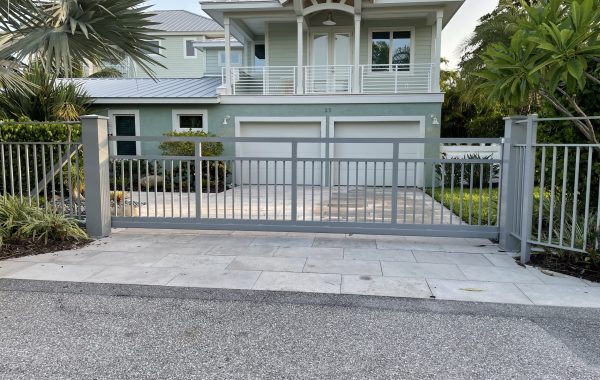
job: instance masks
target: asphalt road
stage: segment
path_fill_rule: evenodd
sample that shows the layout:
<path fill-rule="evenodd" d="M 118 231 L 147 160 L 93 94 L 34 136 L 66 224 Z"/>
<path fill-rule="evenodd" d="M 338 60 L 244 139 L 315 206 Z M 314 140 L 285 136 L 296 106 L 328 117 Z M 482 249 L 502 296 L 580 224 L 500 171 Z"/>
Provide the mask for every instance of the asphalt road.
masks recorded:
<path fill-rule="evenodd" d="M 175 288 L 0 280 L 0 379 L 126 379 L 131 378 L 166 379 L 384 379 L 453 379 L 458 378 L 503 379 L 600 378 L 600 310 L 450 302 L 373 297 Z"/>

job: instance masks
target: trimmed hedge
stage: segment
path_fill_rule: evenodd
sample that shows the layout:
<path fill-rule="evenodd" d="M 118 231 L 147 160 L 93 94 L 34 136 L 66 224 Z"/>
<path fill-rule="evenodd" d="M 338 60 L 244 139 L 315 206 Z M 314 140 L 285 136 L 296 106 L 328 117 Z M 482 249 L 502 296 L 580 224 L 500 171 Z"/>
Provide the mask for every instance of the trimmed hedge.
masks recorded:
<path fill-rule="evenodd" d="M 81 128 L 79 124 L 2 124 L 0 127 L 0 142 L 68 142 L 70 136 L 70 141 L 74 142 L 79 140 L 81 136 Z"/>

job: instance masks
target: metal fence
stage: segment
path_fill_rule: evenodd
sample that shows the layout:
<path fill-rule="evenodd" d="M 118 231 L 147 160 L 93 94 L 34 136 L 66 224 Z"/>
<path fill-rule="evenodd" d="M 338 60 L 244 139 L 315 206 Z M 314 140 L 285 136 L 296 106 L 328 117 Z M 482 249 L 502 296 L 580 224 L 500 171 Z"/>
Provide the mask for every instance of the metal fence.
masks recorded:
<path fill-rule="evenodd" d="M 1 166 L 0 195 L 17 196 L 31 205 L 35 204 L 46 209 L 50 209 L 77 219 L 85 219 L 85 203 L 82 195 L 84 187 L 82 153 L 82 146 L 80 142 L 65 143 L 55 142 L 0 142 L 0 162 Z"/>
<path fill-rule="evenodd" d="M 537 123 L 570 121 L 566 118 L 540 119 L 532 115 L 506 119 L 506 134 L 504 139 L 342 138 L 302 138 L 136 137 L 108 136 L 108 119 L 96 116 L 83 116 L 82 141 L 70 143 L 0 142 L 0 195 L 16 196 L 27 201 L 86 221 L 90 234 L 99 236 L 110 233 L 110 227 L 143 227 L 298 231 L 499 238 L 502 247 L 511 251 L 521 251 L 523 261 L 528 261 L 531 245 L 583 253 L 599 249 L 600 213 L 600 145 L 537 143 Z M 501 157 L 471 155 L 466 157 L 450 158 L 439 155 L 445 146 L 459 144 L 498 144 Z M 169 156 L 161 154 L 159 143 L 186 144 L 192 155 Z M 135 155 L 118 155 L 117 142 L 133 142 L 144 151 Z M 223 144 L 225 153 L 209 157 L 209 144 Z"/>
<path fill-rule="evenodd" d="M 113 151 L 110 156 L 110 185 L 116 207 L 112 225 L 123 227 L 143 226 L 197 228 L 233 228 L 312 231 L 335 231 L 371 233 L 449 236 L 497 237 L 499 230 L 499 187 L 501 183 L 501 160 L 489 158 L 445 159 L 434 153 L 428 159 L 423 153 L 428 149 L 436 153 L 442 144 L 458 143 L 458 139 L 442 139 L 270 138 L 109 137 L 110 142 L 125 141 L 156 145 L 165 142 L 193 145 L 194 156 L 166 156 L 158 154 L 120 155 Z M 202 155 L 202 144 L 219 143 L 230 146 L 229 154 L 213 157 Z M 345 151 L 362 151 L 361 147 L 376 145 L 379 153 L 376 157 L 344 156 Z M 265 151 L 288 152 L 279 156 L 261 156 L 244 154 L 245 148 L 257 144 Z M 501 143 L 500 138 L 477 142 Z"/>

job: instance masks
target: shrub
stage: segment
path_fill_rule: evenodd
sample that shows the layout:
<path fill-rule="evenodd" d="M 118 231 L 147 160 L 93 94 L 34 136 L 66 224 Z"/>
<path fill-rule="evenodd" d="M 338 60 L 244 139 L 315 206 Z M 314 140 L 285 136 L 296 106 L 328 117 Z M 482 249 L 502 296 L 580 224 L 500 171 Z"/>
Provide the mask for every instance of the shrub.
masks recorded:
<path fill-rule="evenodd" d="M 194 146 L 194 142 L 164 142 L 159 145 L 159 148 L 163 155 L 172 156 L 194 156 L 195 152 Z M 206 157 L 211 156 L 219 156 L 223 154 L 224 150 L 223 142 L 202 142 L 201 145 L 202 151 L 202 155 Z M 171 137 L 192 137 L 196 138 L 201 137 L 215 137 L 215 135 L 200 131 L 197 132 L 190 130 L 183 132 L 173 132 L 165 133 L 164 136 Z"/>
<path fill-rule="evenodd" d="M 500 168 L 498 164 L 483 164 L 477 163 L 473 164 L 467 163 L 447 163 L 436 165 L 436 180 L 438 184 L 443 184 L 446 186 L 451 186 L 460 187 L 461 183 L 465 186 L 469 186 L 472 174 L 473 178 L 473 187 L 478 189 L 482 183 L 484 188 L 487 188 L 491 182 L 496 184 L 500 172 Z M 476 153 L 467 155 L 462 159 L 467 160 L 488 160 L 492 158 L 491 155 L 483 157 Z M 447 159 L 447 155 L 444 153 L 441 159 Z"/>
<path fill-rule="evenodd" d="M 0 197 L 0 248 L 3 242 L 10 241 L 25 242 L 29 241 L 34 242 L 42 241 L 46 246 L 49 241 L 83 241 L 88 239 L 88 235 L 78 224 L 74 219 L 68 218 L 51 208 L 47 209 L 43 209 L 30 200 L 9 196 Z"/>

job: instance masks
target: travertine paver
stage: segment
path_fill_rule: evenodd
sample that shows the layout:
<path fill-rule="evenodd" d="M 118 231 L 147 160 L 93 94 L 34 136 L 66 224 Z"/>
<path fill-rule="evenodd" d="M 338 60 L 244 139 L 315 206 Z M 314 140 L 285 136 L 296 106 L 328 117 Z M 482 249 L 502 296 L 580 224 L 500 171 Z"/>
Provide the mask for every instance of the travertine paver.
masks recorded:
<path fill-rule="evenodd" d="M 509 303 L 600 307 L 600 289 L 599 284 L 518 265 L 510 255 L 500 251 L 492 242 L 481 239 L 328 234 L 231 231 L 191 231 L 177 230 L 119 229 L 109 238 L 102 239 L 82 249 L 0 261 L 0 277 L 41 280 L 99 282 L 170 286 L 359 294 L 398 297 L 410 297 Z"/>

